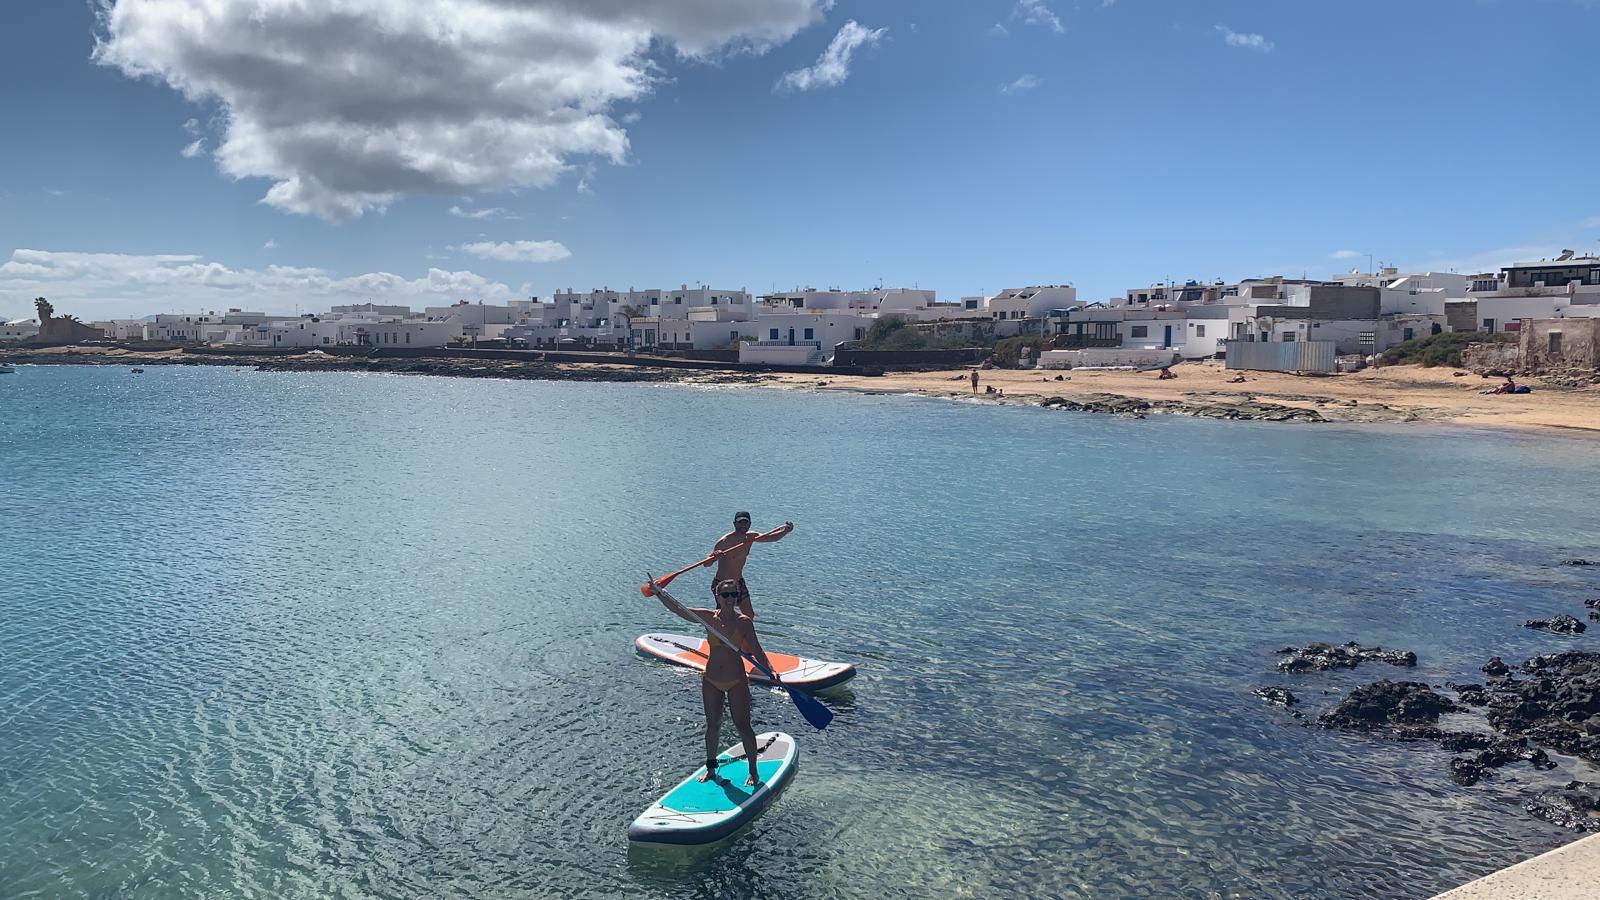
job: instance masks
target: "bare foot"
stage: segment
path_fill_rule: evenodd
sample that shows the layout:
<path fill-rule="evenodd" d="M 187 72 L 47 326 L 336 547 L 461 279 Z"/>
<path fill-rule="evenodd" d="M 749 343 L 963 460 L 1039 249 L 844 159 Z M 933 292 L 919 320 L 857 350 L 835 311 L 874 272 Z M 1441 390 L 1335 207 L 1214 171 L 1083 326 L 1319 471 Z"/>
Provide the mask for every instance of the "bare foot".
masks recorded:
<path fill-rule="evenodd" d="M 760 780 L 757 771 L 752 770 L 745 783 L 745 786 L 750 787 L 756 786 L 760 784 Z"/>
<path fill-rule="evenodd" d="M 697 780 L 702 783 L 707 781 L 716 780 L 718 777 L 716 773 L 717 761 L 713 760 L 708 760 L 705 771 L 701 773 Z"/>

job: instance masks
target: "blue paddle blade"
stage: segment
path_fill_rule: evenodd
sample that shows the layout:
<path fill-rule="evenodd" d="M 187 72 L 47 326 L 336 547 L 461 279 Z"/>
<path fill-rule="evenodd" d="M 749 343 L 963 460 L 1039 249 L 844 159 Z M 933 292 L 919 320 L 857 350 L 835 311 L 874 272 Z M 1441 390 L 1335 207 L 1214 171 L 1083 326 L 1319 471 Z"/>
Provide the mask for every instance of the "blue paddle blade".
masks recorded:
<path fill-rule="evenodd" d="M 834 717 L 834 713 L 818 699 L 795 688 L 789 687 L 787 691 L 791 700 L 808 723 L 819 730 L 825 729 Z"/>

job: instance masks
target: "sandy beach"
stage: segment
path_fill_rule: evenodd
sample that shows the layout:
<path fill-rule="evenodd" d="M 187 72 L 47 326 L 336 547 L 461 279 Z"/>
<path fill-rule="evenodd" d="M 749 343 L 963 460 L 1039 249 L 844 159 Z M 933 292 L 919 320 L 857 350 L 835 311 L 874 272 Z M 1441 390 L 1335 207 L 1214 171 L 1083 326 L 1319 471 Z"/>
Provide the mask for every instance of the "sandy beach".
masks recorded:
<path fill-rule="evenodd" d="M 0 358 L 16 364 L 74 362 L 123 365 L 245 365 L 271 370 L 320 371 L 359 370 L 449 376 L 579 380 L 666 381 L 959 398 L 977 397 L 1001 403 L 1040 404 L 1058 397 L 1064 406 L 1106 412 L 1194 415 L 1221 418 L 1290 419 L 1352 423 L 1434 422 L 1493 427 L 1562 429 L 1600 434 L 1600 385 L 1572 389 L 1529 380 L 1533 393 L 1521 395 L 1483 394 L 1501 382 L 1443 367 L 1394 366 L 1341 375 L 1314 377 L 1247 371 L 1241 384 L 1230 381 L 1241 373 L 1227 370 L 1219 363 L 1190 363 L 1173 367 L 1174 379 L 1160 380 L 1155 372 L 1107 371 L 982 370 L 977 394 L 970 389 L 969 368 L 924 372 L 892 372 L 879 376 L 784 374 L 746 371 L 684 370 L 568 363 L 528 363 L 441 357 L 422 360 L 379 360 L 310 354 L 271 358 L 198 356 L 175 351 L 143 352 L 91 347 L 6 351 Z"/>
<path fill-rule="evenodd" d="M 1475 375 L 1455 376 L 1453 369 L 1395 366 L 1327 377 L 1307 377 L 1281 373 L 1247 372 L 1243 383 L 1229 383 L 1237 374 L 1218 364 L 1184 364 L 1174 368 L 1175 379 L 1159 380 L 1156 372 L 1098 371 L 983 370 L 980 374 L 979 397 L 1001 399 L 983 392 L 988 385 L 1004 392 L 1004 401 L 1038 402 L 1055 396 L 1080 401 L 1105 395 L 1176 404 L 1170 411 L 1252 403 L 1315 411 L 1325 420 L 1347 422 L 1391 422 L 1424 421 L 1498 427 L 1574 429 L 1600 433 L 1600 387 L 1561 388 L 1530 381 L 1533 393 L 1522 395 L 1483 395 L 1500 382 Z M 880 377 L 850 377 L 772 376 L 779 382 L 818 389 L 974 397 L 966 379 L 969 369 L 933 372 L 890 373 Z"/>

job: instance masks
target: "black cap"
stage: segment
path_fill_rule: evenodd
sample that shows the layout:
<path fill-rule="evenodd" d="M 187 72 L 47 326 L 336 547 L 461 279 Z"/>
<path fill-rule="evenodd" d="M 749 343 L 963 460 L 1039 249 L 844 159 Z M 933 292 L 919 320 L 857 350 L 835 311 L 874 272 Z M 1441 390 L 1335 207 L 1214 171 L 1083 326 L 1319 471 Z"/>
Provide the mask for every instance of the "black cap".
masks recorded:
<path fill-rule="evenodd" d="M 734 517 L 734 521 L 736 522 L 742 519 L 746 521 L 753 521 L 750 513 L 746 511 L 738 511 Z"/>

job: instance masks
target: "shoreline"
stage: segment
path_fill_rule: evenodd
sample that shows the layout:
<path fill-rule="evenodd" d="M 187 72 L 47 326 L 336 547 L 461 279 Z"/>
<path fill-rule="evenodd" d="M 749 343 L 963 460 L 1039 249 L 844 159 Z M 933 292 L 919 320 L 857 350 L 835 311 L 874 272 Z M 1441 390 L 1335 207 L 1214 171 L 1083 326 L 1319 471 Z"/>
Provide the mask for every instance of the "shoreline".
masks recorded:
<path fill-rule="evenodd" d="M 979 392 L 971 391 L 968 368 L 920 372 L 892 372 L 874 376 L 673 369 L 649 366 L 559 362 L 533 362 L 432 357 L 413 359 L 378 359 L 306 353 L 288 356 L 209 356 L 171 351 L 138 351 L 92 347 L 0 350 L 0 362 L 25 365 L 200 365 L 245 366 L 267 372 L 356 371 L 394 374 L 574 381 L 649 382 L 755 386 L 866 394 L 900 394 L 1131 416 L 1174 415 L 1234 420 L 1354 424 L 1424 423 L 1600 437 L 1600 385 L 1565 387 L 1533 382 L 1534 392 L 1526 395 L 1483 395 L 1496 381 L 1446 368 L 1399 366 L 1315 378 L 1284 373 L 1230 371 L 1215 363 L 1191 363 L 1174 366 L 1175 379 L 1160 380 L 1154 372 L 1099 370 L 981 370 Z"/>

